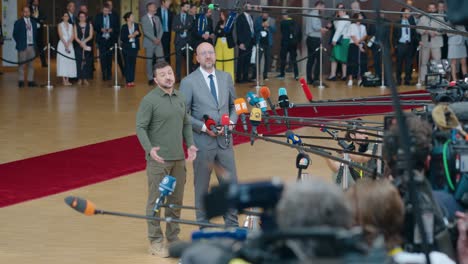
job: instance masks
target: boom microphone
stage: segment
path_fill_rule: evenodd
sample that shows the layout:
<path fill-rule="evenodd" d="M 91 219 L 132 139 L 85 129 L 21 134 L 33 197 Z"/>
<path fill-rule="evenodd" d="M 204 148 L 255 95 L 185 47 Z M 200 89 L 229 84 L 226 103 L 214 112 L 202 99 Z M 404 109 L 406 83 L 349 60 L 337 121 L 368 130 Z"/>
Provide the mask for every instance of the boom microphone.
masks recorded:
<path fill-rule="evenodd" d="M 164 204 L 165 198 L 169 195 L 173 193 L 176 186 L 176 178 L 172 176 L 168 175 L 166 175 L 162 180 L 159 185 L 159 189 L 160 195 L 157 199 L 155 203 L 155 205 L 153 209 L 154 213 L 153 216 L 154 216 L 158 213 L 160 209 L 162 204 Z"/>
<path fill-rule="evenodd" d="M 246 114 L 250 113 L 249 112 L 245 99 L 241 98 L 236 98 L 238 99 L 235 99 L 234 103 L 237 115 L 240 116 L 244 131 L 245 132 L 249 131 L 248 130 L 246 119 Z"/>
<path fill-rule="evenodd" d="M 203 117 L 205 121 L 205 126 L 210 130 L 216 135 L 218 134 L 218 130 L 216 128 L 216 122 L 211 118 L 207 115 L 204 115 Z"/>
<path fill-rule="evenodd" d="M 228 145 L 230 144 L 230 128 L 229 130 L 230 123 L 230 119 L 228 114 L 223 114 L 221 118 L 221 125 L 224 126 L 225 144 Z"/>
<path fill-rule="evenodd" d="M 252 109 L 250 115 L 250 122 L 252 127 L 251 140 L 251 144 L 252 146 L 254 142 L 254 138 L 253 135 L 258 135 L 257 128 L 257 126 L 261 124 L 262 118 L 262 112 L 258 107 L 257 109 L 256 107 Z"/>
<path fill-rule="evenodd" d="M 288 110 L 290 103 L 289 104 L 289 99 L 287 95 L 287 92 L 285 88 L 279 88 L 278 92 L 279 96 L 278 101 L 279 106 L 283 109 L 284 113 L 285 116 L 288 117 Z M 289 122 L 287 119 L 286 121 L 286 125 L 289 130 L 290 128 Z"/>
<path fill-rule="evenodd" d="M 259 91 L 260 95 L 267 101 L 270 107 L 270 108 L 277 117 L 278 114 L 275 106 L 272 102 L 270 98 L 271 93 L 270 92 L 269 88 L 265 86 L 263 86 Z M 276 120 L 280 122 L 277 123 L 280 123 L 281 122 L 278 120 Z"/>
<path fill-rule="evenodd" d="M 214 4 L 212 3 L 208 5 L 208 9 L 215 10 L 215 11 L 219 11 L 220 9 L 220 8 L 218 4 Z"/>
<path fill-rule="evenodd" d="M 75 210 L 88 216 L 90 216 L 96 214 L 96 212 L 95 205 L 91 202 L 87 200 L 77 197 L 71 196 L 69 196 L 64 199 L 65 203 Z"/>
<path fill-rule="evenodd" d="M 301 86 L 308 101 L 312 103 L 313 101 L 313 95 L 306 81 L 302 76 L 299 81 L 300 81 Z M 313 107 L 315 112 L 315 113 L 319 113 L 318 112 L 315 106 Z"/>

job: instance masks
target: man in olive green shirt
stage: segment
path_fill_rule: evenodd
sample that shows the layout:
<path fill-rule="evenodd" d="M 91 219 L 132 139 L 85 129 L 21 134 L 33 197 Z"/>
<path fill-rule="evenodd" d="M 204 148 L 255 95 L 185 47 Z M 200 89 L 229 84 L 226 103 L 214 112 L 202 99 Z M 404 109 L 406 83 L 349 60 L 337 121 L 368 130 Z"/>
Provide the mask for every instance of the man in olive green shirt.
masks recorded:
<path fill-rule="evenodd" d="M 154 80 L 158 87 L 149 92 L 142 100 L 136 118 L 137 137 L 145 151 L 147 163 L 146 169 L 148 178 L 148 197 L 146 209 L 146 214 L 152 216 L 155 203 L 160 194 L 158 187 L 165 175 L 170 175 L 176 178 L 176 187 L 172 195 L 167 196 L 167 202 L 171 204 L 182 205 L 186 175 L 186 171 L 183 147 L 183 139 L 188 147 L 188 160 L 193 161 L 196 157 L 197 148 L 193 144 L 192 127 L 190 117 L 186 110 L 185 99 L 183 95 L 173 88 L 175 81 L 173 70 L 164 60 L 155 64 L 154 75 Z M 150 241 L 149 252 L 153 255 L 157 255 L 161 257 L 168 257 L 167 247 L 162 232 L 159 221 L 148 220 L 148 237 Z M 177 242 L 180 229 L 178 223 L 167 223 L 165 235 L 168 243 Z M 165 217 L 180 218 L 180 209 L 173 209 L 165 208 Z M 156 216 L 160 217 L 158 211 Z"/>

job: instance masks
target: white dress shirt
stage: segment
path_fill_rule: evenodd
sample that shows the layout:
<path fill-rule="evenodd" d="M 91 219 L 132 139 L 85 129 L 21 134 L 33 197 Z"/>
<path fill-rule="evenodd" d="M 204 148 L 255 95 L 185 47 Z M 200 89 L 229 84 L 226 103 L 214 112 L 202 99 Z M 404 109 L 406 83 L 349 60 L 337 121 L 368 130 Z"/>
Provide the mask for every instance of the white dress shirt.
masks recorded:
<path fill-rule="evenodd" d="M 218 102 L 219 100 L 219 93 L 218 84 L 216 76 L 216 72 L 214 69 L 212 73 L 210 73 L 206 72 L 201 66 L 200 69 L 200 70 L 207 85 L 209 93 L 211 94 L 210 81 L 209 75 L 213 75 L 213 79 L 215 86 L 217 96 Z M 206 132 L 207 128 L 204 124 L 201 130 L 202 132 Z"/>

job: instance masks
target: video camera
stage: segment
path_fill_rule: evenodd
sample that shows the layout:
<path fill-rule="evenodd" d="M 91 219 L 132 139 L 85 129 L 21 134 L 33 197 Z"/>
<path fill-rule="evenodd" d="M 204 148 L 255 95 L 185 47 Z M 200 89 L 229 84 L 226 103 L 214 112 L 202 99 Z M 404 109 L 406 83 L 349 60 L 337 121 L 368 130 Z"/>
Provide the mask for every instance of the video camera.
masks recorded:
<path fill-rule="evenodd" d="M 454 82 L 448 82 L 445 78 L 446 75 L 451 72 L 451 68 L 448 60 L 440 60 L 442 61 L 431 60 L 429 64 L 427 65 L 428 69 L 428 73 L 425 78 L 426 89 L 431 95 L 432 99 L 434 103 L 445 102 L 450 103 L 457 102 L 468 101 L 468 78 Z"/>

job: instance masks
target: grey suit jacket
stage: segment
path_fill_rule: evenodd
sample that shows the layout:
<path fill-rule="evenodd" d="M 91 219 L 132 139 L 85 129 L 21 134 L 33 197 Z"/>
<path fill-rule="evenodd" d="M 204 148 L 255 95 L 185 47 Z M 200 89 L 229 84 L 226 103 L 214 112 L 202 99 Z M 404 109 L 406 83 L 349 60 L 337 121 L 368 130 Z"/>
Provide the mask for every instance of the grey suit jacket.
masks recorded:
<path fill-rule="evenodd" d="M 218 82 L 218 106 L 199 68 L 193 72 L 182 80 L 180 86 L 180 92 L 186 97 L 187 111 L 191 113 L 194 142 L 198 149 L 203 150 L 207 150 L 216 149 L 218 146 L 224 149 L 229 148 L 225 144 L 225 138 L 222 136 L 214 138 L 209 136 L 207 133 L 201 131 L 204 124 L 203 116 L 208 115 L 219 124 L 220 124 L 222 114 L 229 114 L 231 122 L 236 123 L 238 117 L 235 110 L 234 101 L 236 97 L 235 89 L 231 75 L 223 71 L 216 70 L 215 74 Z M 229 147 L 233 145 L 231 143 Z"/>
<path fill-rule="evenodd" d="M 417 33 L 421 34 L 421 40 L 423 44 L 423 47 L 438 48 L 442 47 L 444 43 L 443 44 L 443 39 L 442 34 L 436 31 L 432 31 L 435 32 L 436 36 L 432 37 L 431 38 L 430 43 L 429 41 L 429 34 L 424 34 L 422 33 L 426 30 L 424 29 L 417 29 Z M 445 26 L 434 20 L 426 16 L 423 16 L 416 25 L 421 26 L 431 27 L 437 29 L 445 28 Z"/>
<path fill-rule="evenodd" d="M 155 16 L 154 20 L 156 23 L 157 36 L 154 35 L 153 25 L 148 16 L 148 14 L 145 14 L 141 19 L 141 23 L 144 37 L 143 42 L 143 46 L 146 48 L 152 48 L 155 44 L 152 42 L 156 39 L 157 39 L 161 40 L 163 33 L 163 31 L 161 23 L 159 18 Z"/>

